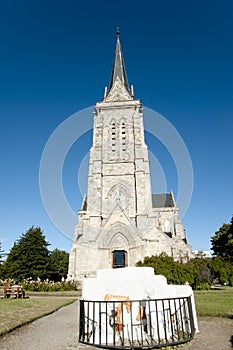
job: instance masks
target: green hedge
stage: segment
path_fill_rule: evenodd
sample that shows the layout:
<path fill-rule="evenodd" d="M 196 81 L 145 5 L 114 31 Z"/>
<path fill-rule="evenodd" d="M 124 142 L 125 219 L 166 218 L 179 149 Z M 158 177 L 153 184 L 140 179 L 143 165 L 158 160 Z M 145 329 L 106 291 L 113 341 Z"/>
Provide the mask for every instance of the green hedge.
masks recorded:
<path fill-rule="evenodd" d="M 233 263 L 232 259 L 228 258 L 217 257 L 211 258 L 199 258 L 191 259 L 188 263 L 184 264 L 173 260 L 173 258 L 167 256 L 164 253 L 158 256 L 145 257 L 143 261 L 139 261 L 135 266 L 149 266 L 154 268 L 155 274 L 159 274 L 164 275 L 167 279 L 168 283 L 177 284 L 185 284 L 187 281 L 193 289 L 210 289 L 212 284 L 219 284 L 233 286 Z"/>

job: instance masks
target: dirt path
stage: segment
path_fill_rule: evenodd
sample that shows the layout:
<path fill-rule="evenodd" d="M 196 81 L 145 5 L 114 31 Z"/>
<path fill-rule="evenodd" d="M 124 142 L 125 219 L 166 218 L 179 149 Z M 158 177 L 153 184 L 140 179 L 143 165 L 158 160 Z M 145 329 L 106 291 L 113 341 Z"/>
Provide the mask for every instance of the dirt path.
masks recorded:
<path fill-rule="evenodd" d="M 50 315 L 37 320 L 12 332 L 5 336 L 0 337 L 0 349 L 3 350 L 22 349 L 35 350 L 73 350 L 96 349 L 94 347 L 82 345 L 78 343 L 78 300 L 72 304 L 62 308 Z M 233 320 L 222 318 L 202 318 L 198 320 L 200 333 L 196 335 L 193 341 L 180 348 L 186 350 L 224 350 L 233 349 L 231 338 L 233 342 Z"/>

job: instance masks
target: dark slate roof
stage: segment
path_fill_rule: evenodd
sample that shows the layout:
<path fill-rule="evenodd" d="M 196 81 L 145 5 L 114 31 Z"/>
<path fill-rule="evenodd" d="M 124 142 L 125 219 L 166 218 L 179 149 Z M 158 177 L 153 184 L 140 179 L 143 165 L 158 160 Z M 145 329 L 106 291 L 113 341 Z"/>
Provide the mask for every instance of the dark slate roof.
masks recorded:
<path fill-rule="evenodd" d="M 152 194 L 152 206 L 153 208 L 170 207 L 174 207 L 175 205 L 173 198 L 171 193 L 163 193 L 161 194 Z"/>
<path fill-rule="evenodd" d="M 115 81 L 117 76 L 118 76 L 121 81 L 124 85 L 127 90 L 129 91 L 129 88 L 127 76 L 124 62 L 123 55 L 120 42 L 119 33 L 118 31 L 117 33 L 117 40 L 115 54 L 112 70 L 111 76 L 109 90 L 107 91 L 110 91 Z"/>
<path fill-rule="evenodd" d="M 81 209 L 82 211 L 86 211 L 87 209 L 87 196 L 85 195 L 83 200 Z"/>

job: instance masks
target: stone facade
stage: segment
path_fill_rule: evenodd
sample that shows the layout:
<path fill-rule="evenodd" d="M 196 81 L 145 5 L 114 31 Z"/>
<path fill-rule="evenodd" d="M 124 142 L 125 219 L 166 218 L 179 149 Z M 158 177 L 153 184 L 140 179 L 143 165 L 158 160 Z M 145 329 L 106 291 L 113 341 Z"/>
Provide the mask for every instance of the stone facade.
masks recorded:
<path fill-rule="evenodd" d="M 110 85 L 109 89 L 105 89 L 104 101 L 96 103 L 95 110 L 93 134 L 93 144 L 90 151 L 88 182 L 88 193 L 83 200 L 82 207 L 79 211 L 79 220 L 75 230 L 74 242 L 70 254 L 68 280 L 81 280 L 85 277 L 95 276 L 97 270 L 112 267 L 133 266 L 146 256 L 157 255 L 163 252 L 177 260 L 186 261 L 191 255 L 190 247 L 187 242 L 183 226 L 178 216 L 178 210 L 172 192 L 164 194 L 151 194 L 150 170 L 147 145 L 145 145 L 142 106 L 140 100 L 134 99 L 133 88 L 129 88 L 119 38 L 118 37 Z"/>

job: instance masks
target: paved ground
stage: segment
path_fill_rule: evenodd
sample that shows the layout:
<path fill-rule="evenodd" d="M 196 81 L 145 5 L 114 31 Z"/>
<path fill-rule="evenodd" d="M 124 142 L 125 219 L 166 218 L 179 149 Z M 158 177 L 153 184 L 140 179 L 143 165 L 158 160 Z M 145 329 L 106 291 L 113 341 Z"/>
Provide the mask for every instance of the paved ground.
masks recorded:
<path fill-rule="evenodd" d="M 193 341 L 186 345 L 181 349 L 188 350 L 225 350 L 233 348 L 233 320 L 224 318 L 199 318 L 198 322 L 200 333 L 196 335 Z"/>
<path fill-rule="evenodd" d="M 74 302 L 74 303 L 60 309 L 52 314 L 39 319 L 8 334 L 8 335 L 0 337 L 0 349 L 3 350 L 23 349 L 32 350 L 65 350 L 71 348 L 77 344 L 78 320 L 78 301 Z"/>
<path fill-rule="evenodd" d="M 3 350 L 22 349 L 33 350 L 73 350 L 96 349 L 96 348 L 79 344 L 77 336 L 78 330 L 78 300 L 76 302 L 68 306 L 64 307 L 50 315 L 46 316 L 16 330 L 5 336 L 0 337 L 0 349 Z M 198 320 L 200 333 L 196 335 L 193 341 L 181 348 L 185 350 L 227 350 L 233 348 L 233 320 L 217 318 L 202 318 Z"/>

